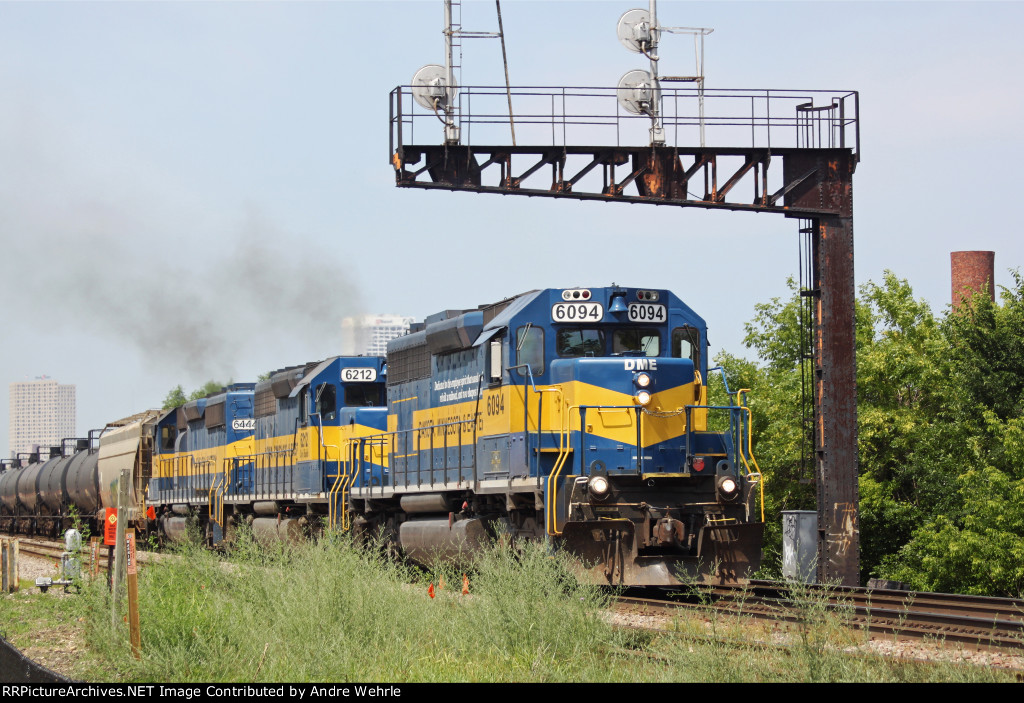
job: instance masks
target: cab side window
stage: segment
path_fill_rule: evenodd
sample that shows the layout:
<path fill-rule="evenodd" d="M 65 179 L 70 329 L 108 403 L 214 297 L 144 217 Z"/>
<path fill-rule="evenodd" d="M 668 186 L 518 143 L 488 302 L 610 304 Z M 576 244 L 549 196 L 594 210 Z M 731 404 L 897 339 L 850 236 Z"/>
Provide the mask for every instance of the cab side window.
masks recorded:
<path fill-rule="evenodd" d="M 527 325 L 517 329 L 517 365 L 529 364 L 530 370 L 535 376 L 543 373 L 545 361 L 544 354 L 544 332 L 542 328 Z M 517 369 L 522 377 L 527 375 L 526 368 Z"/>
<path fill-rule="evenodd" d="M 335 386 L 329 383 L 325 383 L 318 386 L 316 396 L 317 411 L 325 422 L 336 419 L 337 401 L 337 395 Z"/>
<path fill-rule="evenodd" d="M 701 369 L 701 359 L 700 338 L 699 331 L 695 328 L 691 326 L 685 326 L 683 327 L 675 328 L 672 333 L 672 356 L 676 358 L 688 358 L 693 362 L 695 372 L 700 373 Z"/>

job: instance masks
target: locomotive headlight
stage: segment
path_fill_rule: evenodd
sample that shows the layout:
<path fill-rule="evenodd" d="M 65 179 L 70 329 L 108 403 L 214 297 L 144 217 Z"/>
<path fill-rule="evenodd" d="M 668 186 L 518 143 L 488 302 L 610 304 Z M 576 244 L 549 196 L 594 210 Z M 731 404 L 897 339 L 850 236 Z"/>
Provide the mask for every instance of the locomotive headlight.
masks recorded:
<path fill-rule="evenodd" d="M 645 390 L 641 390 L 636 393 L 635 398 L 635 402 L 640 405 L 645 406 L 649 403 L 651 399 L 651 394 Z"/>
<path fill-rule="evenodd" d="M 733 500 L 739 494 L 739 486 L 736 480 L 732 477 L 729 476 L 719 477 L 718 484 L 719 495 L 725 500 Z"/>
<path fill-rule="evenodd" d="M 600 475 L 596 475 L 591 477 L 588 483 L 588 489 L 591 495 L 597 500 L 601 500 L 607 497 L 610 492 L 610 483 L 606 476 Z"/>
<path fill-rule="evenodd" d="M 636 385 L 641 388 L 645 388 L 649 386 L 651 382 L 651 377 L 646 373 L 640 373 L 636 375 L 635 381 Z"/>

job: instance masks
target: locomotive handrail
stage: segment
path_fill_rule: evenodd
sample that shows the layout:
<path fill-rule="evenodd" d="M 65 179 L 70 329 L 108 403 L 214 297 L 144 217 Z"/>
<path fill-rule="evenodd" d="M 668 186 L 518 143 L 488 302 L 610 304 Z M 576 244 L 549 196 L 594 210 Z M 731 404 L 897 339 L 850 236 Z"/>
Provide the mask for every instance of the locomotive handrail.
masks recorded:
<path fill-rule="evenodd" d="M 334 527 L 336 523 L 336 512 L 335 503 L 339 485 L 342 479 L 342 473 L 340 465 L 338 472 L 328 492 L 328 527 Z M 342 440 L 347 448 L 351 446 L 351 440 Z"/>
<path fill-rule="evenodd" d="M 348 498 L 351 487 L 355 478 L 354 468 L 356 459 L 357 443 L 350 442 L 349 450 L 350 454 L 348 465 L 344 480 L 341 485 L 341 492 L 340 496 L 342 508 L 342 529 L 347 532 L 351 526 L 351 517 L 348 510 Z"/>
<path fill-rule="evenodd" d="M 538 389 L 534 386 L 534 391 L 538 396 L 538 413 L 536 426 L 537 444 L 537 448 L 540 449 L 542 442 L 542 433 L 543 431 L 541 422 L 542 418 L 543 398 L 540 394 L 546 392 L 557 393 L 564 404 L 564 394 L 563 389 L 559 386 Z M 538 488 L 540 484 L 540 451 L 535 452 L 536 458 L 535 467 L 538 480 Z M 559 433 L 559 456 L 562 452 L 562 433 L 560 428 Z M 529 445 L 529 430 L 524 421 L 524 426 L 526 426 L 527 440 L 526 444 Z M 531 467 L 529 453 L 527 456 L 527 464 L 528 472 Z M 527 452 L 530 450 L 527 445 Z"/>
<path fill-rule="evenodd" d="M 746 403 L 746 399 L 745 395 L 751 389 L 739 389 L 736 394 L 737 403 L 747 415 L 747 430 L 746 434 L 747 444 L 747 452 L 751 461 L 754 465 L 754 469 L 752 472 L 741 447 L 740 456 L 748 473 L 748 477 L 752 477 L 756 475 L 756 482 L 759 486 L 761 515 L 761 521 L 764 522 L 764 479 L 752 451 L 752 415 L 750 410 Z"/>
<path fill-rule="evenodd" d="M 584 418 L 587 409 L 620 409 L 627 410 L 632 408 L 636 412 L 637 420 L 637 475 L 642 475 L 642 464 L 643 452 L 641 436 L 641 416 L 643 408 L 637 405 L 627 406 L 605 405 L 573 405 L 566 408 L 560 440 L 559 454 L 554 467 L 548 477 L 548 482 L 546 516 L 545 520 L 547 532 L 550 536 L 557 536 L 562 534 L 557 525 L 557 507 L 558 479 L 567 462 L 567 458 L 571 452 L 570 448 L 569 433 L 571 432 L 570 419 L 573 410 L 580 411 L 580 427 L 581 443 L 580 460 L 581 476 L 585 470 L 584 460 L 585 456 L 583 437 L 585 430 Z M 562 442 L 563 435 L 565 440 L 564 446 Z"/>
<path fill-rule="evenodd" d="M 318 460 L 322 461 L 326 464 L 329 463 L 327 449 L 332 448 L 336 450 L 337 457 L 336 461 L 338 474 L 341 475 L 341 446 L 329 445 L 325 443 L 323 431 L 323 420 L 321 411 L 311 414 L 317 416 L 317 434 L 319 442 L 319 448 L 320 450 Z M 320 394 L 324 391 L 322 386 L 317 395 L 317 401 L 319 405 Z"/>
<path fill-rule="evenodd" d="M 524 447 L 526 463 L 529 471 L 530 466 L 529 427 L 529 411 L 528 390 L 525 384 L 514 384 L 510 382 L 509 387 L 511 392 L 511 388 L 521 386 L 522 387 L 524 414 L 524 430 L 526 434 L 526 440 L 524 443 Z M 530 385 L 535 393 L 539 393 L 538 392 L 530 363 L 525 363 L 507 367 L 510 380 L 515 378 L 511 371 L 524 368 Z M 539 436 L 540 428 L 539 413 L 538 411 L 537 431 Z M 539 475 L 539 456 L 537 466 Z"/>
<path fill-rule="evenodd" d="M 215 477 L 211 477 L 211 482 L 208 495 L 208 513 L 211 523 L 220 526 L 222 538 L 224 534 L 224 518 L 223 514 L 224 498 L 224 488 L 228 481 L 228 466 L 233 461 L 233 457 L 224 457 L 222 464 L 221 481 L 218 483 Z"/>
<path fill-rule="evenodd" d="M 462 436 L 473 434 L 478 417 L 469 418 L 382 433 L 360 437 L 359 441 L 372 446 L 384 447 L 390 444 L 391 458 L 402 458 L 406 460 L 401 473 L 408 478 L 410 472 L 408 464 L 408 440 L 410 436 L 416 440 L 412 449 L 417 457 L 416 473 L 417 485 L 422 485 L 421 470 L 421 453 L 426 451 L 430 459 L 429 476 L 430 486 L 436 482 L 434 460 L 438 451 L 443 451 L 444 463 L 440 470 L 446 472 L 451 468 L 448 453 L 454 446 L 449 446 L 448 439 L 449 432 L 445 431 L 441 432 L 443 441 L 442 447 L 435 446 L 434 441 L 438 432 L 451 427 L 458 427 L 459 442 L 457 446 L 459 453 L 458 470 L 463 468 L 461 454 L 463 447 Z M 399 457 L 396 453 L 398 436 L 403 436 L 406 453 Z M 425 448 L 419 441 L 423 433 L 429 433 L 429 443 Z M 372 495 L 372 485 L 358 484 L 353 480 L 352 484 L 369 489 Z M 393 482 L 398 473 L 397 465 L 392 469 Z M 362 478 L 362 457 L 360 456 L 360 469 L 356 474 Z M 383 469 L 384 454 L 382 450 L 381 457 L 381 465 Z M 442 482 L 447 482 L 447 474 Z"/>
<path fill-rule="evenodd" d="M 358 443 L 358 438 L 344 439 L 344 445 L 348 455 L 347 461 L 342 461 L 343 450 L 339 447 L 339 457 L 338 474 L 329 492 L 328 511 L 328 527 L 334 527 L 337 523 L 337 505 L 341 505 L 341 529 L 347 532 L 350 528 L 350 517 L 348 511 L 348 491 L 354 477 L 352 469 L 355 463 L 355 447 Z M 346 467 L 344 472 L 342 466 Z"/>
<path fill-rule="evenodd" d="M 737 405 L 731 406 L 687 405 L 685 409 L 687 418 L 686 452 L 688 461 L 692 458 L 691 445 L 690 410 L 695 409 L 718 410 L 728 410 L 730 414 L 730 434 L 734 436 L 733 452 L 740 460 L 747 472 L 747 478 L 759 486 L 762 522 L 764 522 L 764 496 L 763 475 L 760 471 L 753 456 L 751 437 L 752 433 L 751 412 L 745 404 L 745 398 L 741 400 L 741 394 L 745 394 L 750 389 L 741 389 L 736 393 Z M 756 470 L 751 470 L 747 460 L 748 455 L 753 462 Z M 745 412 L 748 419 L 745 436 L 743 418 Z M 734 415 L 738 417 L 738 426 L 734 426 Z M 744 453 L 744 439 L 746 443 L 747 454 Z"/>
<path fill-rule="evenodd" d="M 547 534 L 552 536 L 563 534 L 558 530 L 555 499 L 557 496 L 557 478 L 563 469 L 570 452 L 569 432 L 571 432 L 570 417 L 573 409 L 580 406 L 567 406 L 563 417 L 562 428 L 559 434 L 559 453 L 554 466 L 548 477 L 547 504 L 545 519 Z"/>
<path fill-rule="evenodd" d="M 737 406 L 724 406 L 701 404 L 693 404 L 684 406 L 686 418 L 686 454 L 688 462 L 692 458 L 693 454 L 691 450 L 691 439 L 693 431 L 690 419 L 692 410 L 726 410 L 730 412 L 730 435 L 734 437 L 733 453 L 738 453 L 740 445 L 741 438 L 739 434 L 740 428 L 736 426 L 735 415 L 742 409 Z"/>

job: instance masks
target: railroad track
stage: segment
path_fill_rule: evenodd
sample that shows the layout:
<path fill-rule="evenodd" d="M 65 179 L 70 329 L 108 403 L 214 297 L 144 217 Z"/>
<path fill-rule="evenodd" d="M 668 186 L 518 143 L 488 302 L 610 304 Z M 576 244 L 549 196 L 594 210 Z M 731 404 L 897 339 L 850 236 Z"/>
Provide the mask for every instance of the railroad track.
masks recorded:
<path fill-rule="evenodd" d="M 20 537 L 18 539 L 20 553 L 50 559 L 59 562 L 62 554 L 66 551 L 63 541 Z M 104 571 L 108 568 L 110 550 L 108 546 L 101 544 L 98 550 L 99 569 Z M 87 543 L 82 545 L 81 554 L 83 572 L 91 569 L 91 545 Z M 149 553 L 139 551 L 138 556 L 139 563 L 144 563 L 151 558 Z"/>
<path fill-rule="evenodd" d="M 930 638 L 971 648 L 993 650 L 1024 649 L 1024 600 L 948 594 L 840 587 L 801 586 L 796 588 L 776 582 L 755 581 L 745 587 L 709 587 L 693 589 L 690 593 L 673 595 L 671 599 L 624 596 L 617 600 L 617 607 L 627 612 L 672 617 L 684 609 L 712 609 L 720 613 L 795 623 L 805 622 L 829 613 L 851 627 L 864 629 L 872 633 L 892 635 L 902 639 L 919 639 Z"/>

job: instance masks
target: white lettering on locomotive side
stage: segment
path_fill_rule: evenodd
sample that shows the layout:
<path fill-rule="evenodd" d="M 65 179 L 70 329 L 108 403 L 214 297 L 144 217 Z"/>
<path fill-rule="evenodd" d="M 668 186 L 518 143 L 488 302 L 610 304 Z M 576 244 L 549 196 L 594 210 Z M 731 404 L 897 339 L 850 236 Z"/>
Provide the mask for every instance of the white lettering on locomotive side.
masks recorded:
<path fill-rule="evenodd" d="M 624 367 L 626 371 L 643 371 L 648 370 L 652 371 L 657 370 L 657 358 L 640 358 L 638 359 L 624 359 Z"/>
<path fill-rule="evenodd" d="M 445 403 L 475 399 L 479 394 L 479 388 L 481 377 L 478 373 L 457 378 L 447 379 L 433 382 L 432 387 L 435 392 L 440 392 L 438 402 Z"/>

